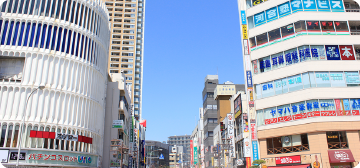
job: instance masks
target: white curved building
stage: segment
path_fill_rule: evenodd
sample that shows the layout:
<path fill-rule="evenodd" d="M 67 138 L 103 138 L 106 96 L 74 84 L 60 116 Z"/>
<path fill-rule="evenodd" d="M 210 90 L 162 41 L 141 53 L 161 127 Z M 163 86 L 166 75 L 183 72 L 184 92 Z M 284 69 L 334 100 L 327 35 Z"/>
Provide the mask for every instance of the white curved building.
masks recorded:
<path fill-rule="evenodd" d="M 96 167 L 101 164 L 104 124 L 105 95 L 107 76 L 108 55 L 110 31 L 107 10 L 101 0 L 8 0 L 2 3 L 0 21 L 0 112 L 1 131 L 0 150 L 8 150 L 9 157 L 4 165 L 15 165 L 23 117 L 25 117 L 26 130 L 22 135 L 21 152 L 25 154 L 25 160 L 20 160 L 20 165 L 32 165 L 78 167 Z M 41 85 L 46 87 L 43 89 L 38 89 L 31 95 L 29 94 Z M 26 108 L 26 101 L 29 96 L 29 100 Z"/>

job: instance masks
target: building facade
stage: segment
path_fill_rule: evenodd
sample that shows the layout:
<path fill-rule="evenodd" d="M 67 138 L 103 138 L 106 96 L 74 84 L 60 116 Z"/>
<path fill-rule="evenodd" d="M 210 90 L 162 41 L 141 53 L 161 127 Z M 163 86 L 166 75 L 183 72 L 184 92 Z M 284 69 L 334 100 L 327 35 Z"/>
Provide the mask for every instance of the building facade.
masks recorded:
<path fill-rule="evenodd" d="M 145 143 L 145 148 L 146 156 L 147 162 L 146 160 L 147 165 L 149 168 L 162 167 L 168 167 L 169 165 L 169 144 L 166 144 L 165 141 L 163 143 L 158 141 L 154 141 L 146 140 Z"/>
<path fill-rule="evenodd" d="M 131 99 L 130 91 L 129 90 L 125 83 L 125 75 L 121 73 L 116 74 L 111 74 L 110 79 L 107 84 L 107 91 L 105 117 L 103 155 L 102 167 L 127 167 L 134 164 L 130 163 L 129 157 L 132 157 L 132 153 L 129 152 L 130 144 L 130 132 L 133 125 L 131 113 L 131 107 L 129 103 Z M 120 146 L 116 149 L 112 149 L 114 144 L 115 143 L 110 143 L 115 140 L 119 142 L 117 145 Z M 121 154 L 122 158 L 118 158 L 118 154 Z"/>
<path fill-rule="evenodd" d="M 107 9 L 101 1 L 69 0 L 65 1 L 47 0 L 29 0 L 27 1 L 6 1 L 2 4 L 0 22 L 1 41 L 0 50 L 0 95 L 1 137 L 0 146 L 3 156 L 9 156 L 9 158 L 2 158 L 2 164 L 8 166 L 14 166 L 19 158 L 19 165 L 28 167 L 35 166 L 97 167 L 101 164 L 103 149 L 105 106 L 109 41 L 110 32 Z M 18 148 L 21 147 L 20 155 L 18 155 Z"/>
<path fill-rule="evenodd" d="M 125 74 L 126 84 L 130 86 L 132 99 L 131 102 L 133 105 L 134 111 L 134 115 L 141 120 L 141 110 L 143 74 L 144 47 L 144 31 L 145 9 L 145 0 L 104 0 L 109 13 L 109 19 L 111 27 L 111 33 L 109 51 L 109 58 L 108 71 L 110 74 L 123 72 Z"/>
<path fill-rule="evenodd" d="M 182 152 L 183 158 L 184 165 L 186 165 L 190 164 L 190 135 L 182 135 L 178 136 L 172 136 L 168 137 L 168 139 L 167 143 L 172 147 L 176 145 L 178 147 L 182 146 L 183 148 Z"/>
<path fill-rule="evenodd" d="M 249 110 L 250 120 L 254 121 L 254 129 L 251 122 L 252 156 L 253 160 L 258 158 L 267 160 L 266 166 L 294 165 L 300 167 L 307 167 L 307 166 L 324 168 L 353 167 L 360 162 L 360 143 L 359 139 L 360 111 L 360 84 L 359 75 L 360 55 L 359 21 L 360 15 L 359 4 L 352 0 L 274 0 L 262 1 L 238 0 L 243 48 L 244 48 L 244 66 L 248 93 L 254 90 L 253 101 L 248 96 L 249 104 L 255 107 Z"/>

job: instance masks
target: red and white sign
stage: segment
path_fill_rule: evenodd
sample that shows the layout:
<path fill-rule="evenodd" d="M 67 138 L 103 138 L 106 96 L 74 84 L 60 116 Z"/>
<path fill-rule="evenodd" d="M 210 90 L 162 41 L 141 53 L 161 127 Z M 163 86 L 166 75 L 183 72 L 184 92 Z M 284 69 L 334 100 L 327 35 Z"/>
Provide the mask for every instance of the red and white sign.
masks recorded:
<path fill-rule="evenodd" d="M 292 116 L 289 115 L 289 116 L 278 117 L 278 122 L 292 121 L 290 120 L 292 120 Z"/>
<path fill-rule="evenodd" d="M 192 159 L 194 159 L 193 154 L 193 140 L 190 140 L 190 151 L 191 165 L 192 165 L 194 160 Z"/>
<path fill-rule="evenodd" d="M 249 107 L 254 107 L 254 101 L 249 101 Z"/>
<path fill-rule="evenodd" d="M 339 46 L 340 50 L 341 58 L 343 60 L 355 60 L 354 50 L 353 49 L 352 45 L 341 45 Z"/>
<path fill-rule="evenodd" d="M 253 141 L 256 141 L 257 139 L 257 135 L 256 124 L 255 123 L 251 123 L 251 136 Z"/>
<path fill-rule="evenodd" d="M 301 163 L 301 159 L 300 155 L 296 155 L 298 156 L 294 156 L 280 157 L 276 157 L 276 162 L 277 166 L 279 164 L 290 164 L 297 163 Z"/>
<path fill-rule="evenodd" d="M 336 112 L 334 111 L 321 111 L 321 116 L 336 116 Z"/>
<path fill-rule="evenodd" d="M 352 115 L 360 115 L 360 114 L 359 110 L 352 110 Z"/>
<path fill-rule="evenodd" d="M 328 150 L 328 152 L 330 163 L 336 163 L 351 162 L 355 162 L 354 158 L 350 150 Z"/>
<path fill-rule="evenodd" d="M 30 133 L 29 137 L 34 138 L 40 138 L 57 139 L 73 141 L 82 142 L 92 144 L 92 142 L 93 138 L 79 135 L 70 135 L 60 133 L 44 131 L 39 131 L 31 130 Z"/>

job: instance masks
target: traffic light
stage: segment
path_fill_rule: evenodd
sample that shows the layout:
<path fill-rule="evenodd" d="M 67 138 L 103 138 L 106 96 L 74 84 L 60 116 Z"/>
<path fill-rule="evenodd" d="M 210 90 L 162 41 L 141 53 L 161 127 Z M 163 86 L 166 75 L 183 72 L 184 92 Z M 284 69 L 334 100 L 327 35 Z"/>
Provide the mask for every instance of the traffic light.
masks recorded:
<path fill-rule="evenodd" d="M 220 122 L 220 127 L 221 133 L 224 129 L 224 123 L 222 122 Z"/>

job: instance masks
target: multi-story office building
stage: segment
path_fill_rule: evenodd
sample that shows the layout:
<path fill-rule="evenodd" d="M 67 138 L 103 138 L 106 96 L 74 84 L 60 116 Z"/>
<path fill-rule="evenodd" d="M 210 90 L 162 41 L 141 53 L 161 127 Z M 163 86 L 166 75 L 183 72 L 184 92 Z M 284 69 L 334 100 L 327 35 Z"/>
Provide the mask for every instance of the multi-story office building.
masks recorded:
<path fill-rule="evenodd" d="M 168 139 L 167 143 L 172 147 L 176 145 L 177 147 L 182 146 L 183 148 L 183 161 L 185 165 L 190 164 L 190 135 L 182 135 L 178 136 L 172 136 L 168 137 Z"/>
<path fill-rule="evenodd" d="M 164 142 L 155 141 L 147 140 L 145 142 L 145 147 L 146 157 L 147 161 L 146 162 L 148 167 L 152 168 L 157 167 L 168 167 L 169 165 L 169 144 L 166 144 L 165 140 Z"/>
<path fill-rule="evenodd" d="M 111 27 L 111 34 L 109 51 L 109 61 L 108 70 L 110 74 L 124 72 L 126 81 L 126 85 L 130 85 L 132 98 L 131 102 L 134 107 L 134 115 L 140 119 L 141 119 L 141 112 L 143 68 L 143 58 L 144 30 L 145 8 L 145 0 L 104 0 L 109 13 L 109 19 Z"/>
<path fill-rule="evenodd" d="M 101 161 L 103 150 L 104 122 L 105 108 L 105 94 L 106 90 L 109 41 L 110 31 L 107 11 L 101 1 L 71 0 L 64 1 L 54 0 L 39 0 L 13 1 L 8 0 L 1 4 L 0 32 L 0 101 L 1 135 L 0 146 L 3 165 L 14 167 L 19 158 L 19 165 L 23 167 L 39 166 L 50 167 L 56 166 L 77 167 L 97 167 Z M 20 155 L 18 155 L 18 148 L 21 147 Z"/>
<path fill-rule="evenodd" d="M 213 153 L 209 152 L 211 147 L 213 144 L 213 131 L 215 127 L 216 127 L 218 123 L 217 114 L 217 103 L 215 99 L 214 98 L 214 91 L 218 83 L 218 75 L 207 75 L 204 82 L 204 88 L 202 92 L 203 104 L 203 113 L 199 115 L 203 115 L 203 132 L 204 138 L 203 136 L 203 141 L 200 146 L 200 153 L 202 158 L 201 162 L 203 161 L 205 162 L 201 164 L 209 164 L 210 161 L 211 163 L 211 157 L 213 157 Z"/>
<path fill-rule="evenodd" d="M 250 110 L 250 120 L 256 121 L 257 128 L 251 128 L 252 145 L 255 158 L 267 159 L 267 166 L 296 165 L 301 168 L 306 166 L 329 168 L 344 167 L 348 168 L 353 167 L 360 161 L 360 113 L 360 86 L 359 73 L 360 59 L 359 54 L 360 40 L 358 31 L 360 20 L 359 4 L 352 0 L 274 0 L 262 1 L 238 0 L 244 51 L 244 67 L 246 72 L 248 91 L 254 85 L 256 118 L 252 118 L 251 113 L 255 112 Z M 257 144 L 260 149 L 260 156 L 257 150 Z M 257 130 L 257 135 L 252 133 Z"/>

